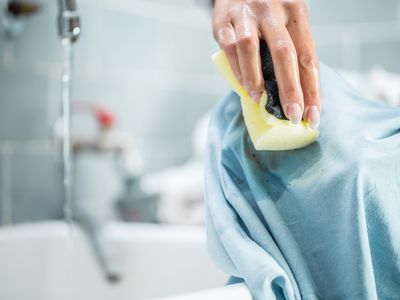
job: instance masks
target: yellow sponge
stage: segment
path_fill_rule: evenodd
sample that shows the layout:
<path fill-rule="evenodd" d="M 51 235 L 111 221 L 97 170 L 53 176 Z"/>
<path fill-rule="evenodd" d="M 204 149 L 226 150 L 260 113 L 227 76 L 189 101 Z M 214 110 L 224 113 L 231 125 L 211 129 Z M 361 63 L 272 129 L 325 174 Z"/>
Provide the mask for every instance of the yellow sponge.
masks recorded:
<path fill-rule="evenodd" d="M 240 97 L 242 110 L 246 126 L 250 137 L 256 150 L 287 150 L 301 148 L 306 146 L 318 139 L 319 131 L 309 127 L 307 122 L 303 121 L 299 124 L 294 124 L 287 120 L 283 120 L 279 119 L 266 111 L 265 106 L 267 99 L 266 91 L 263 93 L 260 100 L 260 104 L 255 103 L 251 98 L 243 86 L 241 86 L 234 75 L 225 53 L 222 50 L 212 55 L 212 60 L 233 89 Z"/>

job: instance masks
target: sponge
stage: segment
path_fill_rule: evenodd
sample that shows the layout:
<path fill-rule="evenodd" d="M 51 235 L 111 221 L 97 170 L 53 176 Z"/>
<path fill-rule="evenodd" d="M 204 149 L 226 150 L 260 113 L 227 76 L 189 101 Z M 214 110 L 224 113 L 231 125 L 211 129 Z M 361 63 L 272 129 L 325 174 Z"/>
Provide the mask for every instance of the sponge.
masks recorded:
<path fill-rule="evenodd" d="M 224 50 L 221 50 L 211 56 L 212 60 L 233 89 L 240 97 L 243 116 L 250 138 L 256 150 L 271 150 L 275 151 L 282 150 L 290 150 L 304 147 L 312 143 L 317 139 L 319 134 L 318 130 L 311 128 L 307 122 L 303 121 L 298 124 L 294 124 L 288 120 L 277 118 L 266 110 L 268 97 L 265 90 L 260 98 L 260 104 L 255 103 L 251 98 L 243 86 L 241 86 L 234 75 Z"/>

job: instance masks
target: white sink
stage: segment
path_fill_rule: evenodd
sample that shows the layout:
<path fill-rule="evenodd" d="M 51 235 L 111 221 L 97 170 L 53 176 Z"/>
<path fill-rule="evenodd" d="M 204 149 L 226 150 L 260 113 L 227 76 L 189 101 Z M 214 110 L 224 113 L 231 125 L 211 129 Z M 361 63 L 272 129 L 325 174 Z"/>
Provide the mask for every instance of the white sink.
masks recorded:
<path fill-rule="evenodd" d="M 0 299 L 21 300 L 71 300 L 106 300 L 110 299 L 121 300 L 148 299 L 197 292 L 191 295 L 175 297 L 170 299 L 214 299 L 211 295 L 217 295 L 219 299 L 236 299 L 229 297 L 221 297 L 222 293 L 241 295 L 248 293 L 244 285 L 238 285 L 223 287 L 228 277 L 216 268 L 207 255 L 205 232 L 203 227 L 113 223 L 107 226 L 106 234 L 115 247 L 117 262 L 121 267 L 121 281 L 113 284 L 105 279 L 86 236 L 78 227 L 68 228 L 64 222 L 46 222 L 6 227 L 0 228 Z M 239 299 L 252 299 L 248 296 Z M 206 289 L 212 289 L 208 291 L 198 292 Z"/>
<path fill-rule="evenodd" d="M 247 287 L 244 283 L 237 283 L 239 284 L 234 284 L 227 286 L 222 287 L 208 290 L 201 291 L 193 293 L 176 296 L 165 298 L 153 299 L 156 300 L 252 300 L 251 295 Z"/>

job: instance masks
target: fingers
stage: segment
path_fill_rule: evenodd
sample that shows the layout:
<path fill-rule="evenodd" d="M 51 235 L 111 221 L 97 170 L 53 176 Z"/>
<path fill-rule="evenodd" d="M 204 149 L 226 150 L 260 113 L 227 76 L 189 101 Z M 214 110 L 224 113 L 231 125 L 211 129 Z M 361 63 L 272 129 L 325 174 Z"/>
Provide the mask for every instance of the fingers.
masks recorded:
<path fill-rule="evenodd" d="M 220 46 L 226 54 L 229 62 L 231 66 L 233 72 L 239 82 L 243 85 L 242 78 L 238 59 L 236 43 L 236 38 L 235 31 L 230 23 L 222 26 L 217 26 L 216 33 L 214 34 L 216 40 Z"/>
<path fill-rule="evenodd" d="M 217 31 L 216 38 L 221 48 L 225 51 L 234 73 L 239 82 L 245 87 L 252 99 L 258 102 L 263 90 L 263 80 L 261 68 L 261 62 L 259 52 L 259 40 L 257 27 L 249 20 L 246 20 L 246 17 L 238 18 L 233 27 L 231 24 L 222 27 Z"/>
<path fill-rule="evenodd" d="M 225 51 L 234 73 L 240 83 L 244 86 L 255 101 L 259 101 L 260 95 L 264 88 L 264 80 L 262 75 L 261 62 L 259 51 L 259 37 L 265 38 L 273 60 L 275 74 L 278 84 L 280 100 L 286 117 L 294 123 L 299 123 L 303 117 L 314 129 L 319 125 L 321 102 L 318 59 L 308 23 L 307 9 L 304 0 L 292 0 L 288 1 L 280 0 L 274 1 L 270 0 L 238 1 L 219 0 L 215 6 L 213 22 L 214 35 L 221 48 Z"/>
<path fill-rule="evenodd" d="M 292 13 L 291 17 L 288 21 L 287 28 L 296 49 L 301 84 L 304 100 L 304 108 L 305 106 L 303 117 L 309 123 L 312 128 L 317 128 L 319 124 L 320 118 L 321 102 L 318 59 L 311 33 L 309 29 L 308 19 L 305 11 L 301 9 L 298 9 Z"/>
<path fill-rule="evenodd" d="M 259 51 L 259 37 L 257 25 L 245 15 L 241 15 L 234 21 L 233 25 L 235 29 L 236 38 L 237 42 L 236 43 L 238 59 L 242 78 L 242 82 L 251 97 L 254 101 L 259 102 L 262 92 L 264 89 L 264 83 L 261 66 L 261 61 Z"/>
<path fill-rule="evenodd" d="M 274 66 L 274 69 L 278 85 L 281 104 L 287 118 L 296 124 L 300 122 L 302 118 L 304 106 L 302 89 L 301 88 L 296 49 L 286 28 L 285 20 L 274 17 L 280 15 L 276 12 L 268 15 L 265 21 L 261 22 L 261 30 L 270 50 Z"/>

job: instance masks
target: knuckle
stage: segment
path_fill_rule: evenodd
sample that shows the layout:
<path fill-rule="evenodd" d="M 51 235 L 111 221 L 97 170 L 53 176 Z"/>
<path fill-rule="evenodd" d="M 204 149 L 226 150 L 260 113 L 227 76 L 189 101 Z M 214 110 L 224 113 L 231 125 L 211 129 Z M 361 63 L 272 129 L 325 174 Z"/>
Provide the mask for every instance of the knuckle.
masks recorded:
<path fill-rule="evenodd" d="M 239 38 L 237 42 L 237 45 L 238 47 L 246 52 L 251 52 L 251 51 L 256 49 L 256 40 L 253 36 L 247 35 L 249 36 L 244 36 Z"/>
<path fill-rule="evenodd" d="M 306 2 L 303 0 L 286 0 L 284 4 L 285 9 L 292 15 L 307 15 L 308 11 Z"/>
<path fill-rule="evenodd" d="M 218 42 L 220 42 L 221 38 L 220 39 L 221 27 L 217 24 L 213 23 L 213 33 L 214 39 Z"/>
<path fill-rule="evenodd" d="M 283 5 L 288 8 L 300 8 L 304 6 L 305 5 L 306 5 L 304 0 L 284 0 L 284 1 Z"/>
<path fill-rule="evenodd" d="M 288 99 L 302 99 L 302 95 L 300 94 L 298 89 L 293 86 L 294 87 L 287 87 L 283 92 L 285 98 Z"/>
<path fill-rule="evenodd" d="M 287 43 L 279 43 L 281 44 L 277 45 L 275 49 L 274 48 L 275 55 L 278 60 L 283 62 L 288 61 L 290 60 L 293 55 L 293 51 L 291 46 Z"/>
<path fill-rule="evenodd" d="M 214 22 L 213 25 L 213 33 L 214 37 L 217 42 L 222 43 L 226 37 L 227 33 L 229 32 L 229 28 L 225 23 L 219 22 Z"/>
<path fill-rule="evenodd" d="M 217 29 L 213 29 L 213 35 L 214 39 L 217 43 L 221 43 L 218 31 Z"/>
<path fill-rule="evenodd" d="M 226 22 L 225 19 L 227 18 L 225 17 L 215 13 L 212 18 L 212 27 L 214 31 L 216 31 L 225 26 Z"/>
<path fill-rule="evenodd" d="M 242 4 L 244 5 L 235 5 L 228 7 L 227 14 L 233 19 L 234 19 L 239 16 L 241 16 L 245 14 L 247 14 L 249 7 L 247 4 Z"/>
<path fill-rule="evenodd" d="M 306 2 L 303 0 L 298 0 L 297 3 L 297 7 L 298 11 L 301 15 L 305 15 L 308 14 L 308 8 Z"/>
<path fill-rule="evenodd" d="M 221 45 L 222 49 L 229 55 L 233 55 L 236 54 L 236 43 L 231 41 L 226 41 L 228 42 L 223 42 Z"/>
<path fill-rule="evenodd" d="M 312 69 L 317 67 L 317 61 L 315 57 L 309 52 L 305 52 L 301 54 L 299 58 L 300 64 L 301 67 L 305 69 Z"/>
<path fill-rule="evenodd" d="M 261 11 L 261 12 L 270 10 L 272 5 L 272 1 L 270 0 L 256 0 L 252 2 L 252 8 L 257 9 L 257 11 Z"/>
<path fill-rule="evenodd" d="M 314 87 L 310 87 L 312 88 L 308 88 L 305 92 L 302 93 L 305 93 L 305 97 L 308 99 L 313 102 L 317 102 L 319 98 L 319 95 L 317 89 Z"/>
<path fill-rule="evenodd" d="M 247 84 L 246 85 L 249 90 L 254 91 L 261 91 L 263 88 L 263 82 L 259 77 L 254 74 L 252 74 L 250 79 L 247 80 Z"/>

